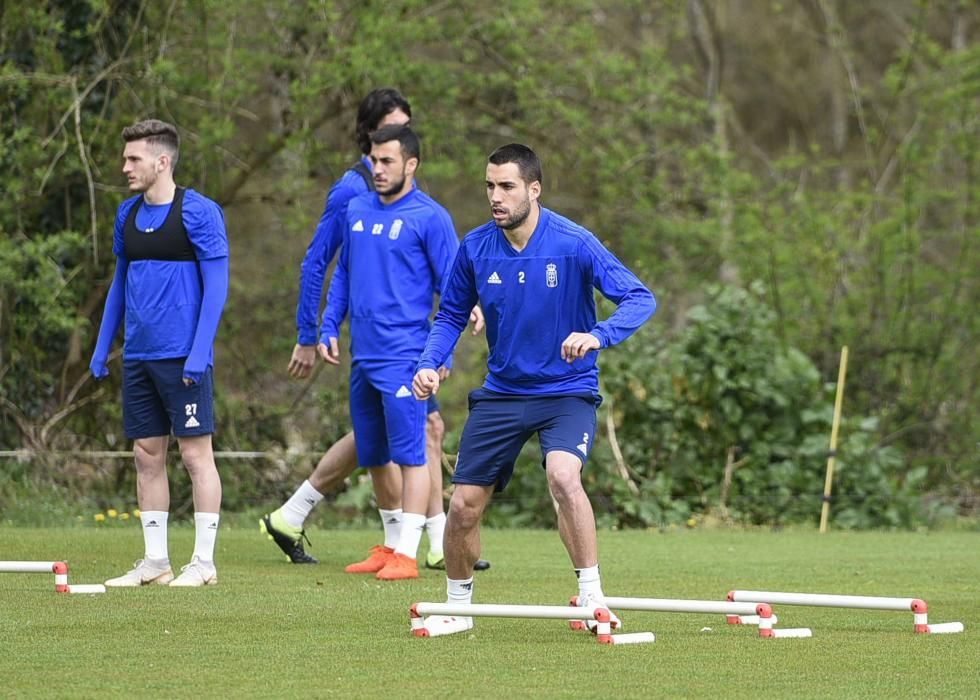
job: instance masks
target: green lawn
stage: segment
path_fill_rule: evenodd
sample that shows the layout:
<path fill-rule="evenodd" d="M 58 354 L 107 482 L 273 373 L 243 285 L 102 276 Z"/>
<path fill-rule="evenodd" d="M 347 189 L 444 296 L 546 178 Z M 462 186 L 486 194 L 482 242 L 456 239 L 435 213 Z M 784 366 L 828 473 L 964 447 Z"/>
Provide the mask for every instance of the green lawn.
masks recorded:
<path fill-rule="evenodd" d="M 604 587 L 608 595 L 721 600 L 733 588 L 920 597 L 930 604 L 930 622 L 963 621 L 966 631 L 956 635 L 914 635 L 911 613 L 775 606 L 782 627 L 812 627 L 811 639 L 759 639 L 755 628 L 727 626 L 721 616 L 624 612 L 625 631 L 655 631 L 655 644 L 607 647 L 557 621 L 480 618 L 471 633 L 419 640 L 409 633 L 408 606 L 415 601 L 444 602 L 444 575 L 427 570 L 418 581 L 382 584 L 369 577 L 343 574 L 343 565 L 360 557 L 375 540 L 376 531 L 312 531 L 313 550 L 322 563 L 312 567 L 289 566 L 271 543 L 250 528 L 223 528 L 218 541 L 219 586 L 213 588 L 112 590 L 102 595 L 60 595 L 53 592 L 53 574 L 0 574 L 0 696 L 98 698 L 140 695 L 155 697 L 621 697 L 834 697 L 979 697 L 980 688 L 980 534 L 959 532 L 935 534 L 689 531 L 600 533 Z M 484 534 L 484 553 L 493 569 L 477 574 L 475 602 L 562 604 L 578 589 L 555 531 L 497 530 Z M 73 583 L 97 583 L 124 570 L 143 550 L 138 524 L 36 529 L 0 526 L 0 560 L 68 560 Z M 171 553 L 176 568 L 190 556 L 194 534 L 189 527 L 171 527 Z"/>

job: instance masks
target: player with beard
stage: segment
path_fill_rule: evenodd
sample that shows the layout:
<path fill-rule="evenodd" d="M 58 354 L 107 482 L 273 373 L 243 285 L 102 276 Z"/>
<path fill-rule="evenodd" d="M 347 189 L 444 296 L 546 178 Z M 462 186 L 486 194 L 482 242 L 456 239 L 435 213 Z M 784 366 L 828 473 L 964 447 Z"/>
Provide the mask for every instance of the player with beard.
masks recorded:
<path fill-rule="evenodd" d="M 538 156 L 527 146 L 509 143 L 489 155 L 485 184 L 493 220 L 464 236 L 414 377 L 413 392 L 422 401 L 439 390 L 440 378 L 436 369 L 454 348 L 472 306 L 479 301 L 485 314 L 488 348 L 488 373 L 483 386 L 469 394 L 470 413 L 462 433 L 444 542 L 449 603 L 468 604 L 473 600 L 473 566 L 480 548 L 480 519 L 494 492 L 503 490 L 511 479 L 518 454 L 531 435 L 538 433 L 548 485 L 557 505 L 559 533 L 577 575 L 580 605 L 603 605 L 594 514 L 580 477 L 594 441 L 599 392 L 597 352 L 623 341 L 650 317 L 656 306 L 653 294 L 590 231 L 540 205 L 542 173 Z M 429 616 L 424 625 L 437 635 L 471 629 L 472 617 Z M 597 322 L 594 289 L 618 306 L 609 318 Z"/>
<path fill-rule="evenodd" d="M 319 310 L 327 268 L 341 245 L 347 207 L 350 199 L 375 189 L 369 155 L 371 148 L 370 133 L 384 126 L 409 123 L 412 113 L 410 103 L 397 89 L 385 87 L 372 90 L 359 103 L 355 126 L 355 139 L 362 154 L 361 159 L 344 173 L 329 189 L 324 209 L 301 265 L 296 316 L 297 340 L 288 365 L 288 374 L 295 379 L 305 379 L 312 374 L 317 354 Z M 349 432 L 338 440 L 324 453 L 311 473 L 280 507 L 261 517 L 260 528 L 294 564 L 317 564 L 317 559 L 304 550 L 305 524 L 313 510 L 329 492 L 341 485 L 357 468 L 354 434 Z M 442 539 L 445 522 L 442 480 L 442 445 L 444 426 L 437 400 L 429 401 L 427 424 L 427 455 L 431 489 L 425 529 L 429 539 L 426 568 L 444 569 Z M 376 490 L 378 509 L 385 535 L 385 544 L 393 549 L 399 537 L 402 517 L 400 472 L 397 465 L 391 464 L 375 470 L 375 486 L 385 486 Z M 483 329 L 482 315 L 477 307 L 473 312 L 474 336 Z M 356 570 L 375 565 L 359 562 L 351 566 Z M 489 568 L 490 563 L 482 560 L 477 563 L 477 569 Z"/>
<path fill-rule="evenodd" d="M 217 584 L 214 554 L 221 499 L 221 484 L 213 456 L 213 344 L 228 291 L 228 241 L 222 211 L 216 203 L 193 190 L 175 186 L 173 176 L 179 153 L 179 138 L 175 126 L 158 120 L 145 120 L 124 129 L 123 171 L 131 191 L 138 195 L 122 202 L 116 214 L 113 242 L 116 265 L 90 367 L 97 380 L 107 376 L 108 353 L 118 329 L 125 319 L 123 351 L 123 418 L 126 435 L 133 439 L 138 501 L 144 537 L 144 556 L 129 572 L 105 582 L 108 587 L 136 587 L 149 584 L 196 587 Z M 183 462 L 191 478 L 196 540 L 191 561 L 174 580 L 169 560 L 167 531 L 170 500 L 166 465 L 170 433 L 175 434 Z"/>
<path fill-rule="evenodd" d="M 368 468 L 380 503 L 387 485 L 383 467 L 390 461 L 400 466 L 402 523 L 396 547 L 375 545 L 366 561 L 347 567 L 349 573 L 373 573 L 381 580 L 418 578 L 417 552 L 425 521 L 431 483 L 426 469 L 425 402 L 416 401 L 410 389 L 414 370 L 429 330 L 433 295 L 439 292 L 459 245 L 450 214 L 432 198 L 414 186 L 414 177 L 421 158 L 418 136 L 406 125 L 389 125 L 372 133 L 370 157 L 376 191 L 351 199 L 347 208 L 343 245 L 329 289 L 321 327 L 319 351 L 325 363 L 339 365 L 339 328 L 349 313 L 351 350 L 350 407 L 359 466 Z M 448 354 L 437 370 L 444 377 Z"/>

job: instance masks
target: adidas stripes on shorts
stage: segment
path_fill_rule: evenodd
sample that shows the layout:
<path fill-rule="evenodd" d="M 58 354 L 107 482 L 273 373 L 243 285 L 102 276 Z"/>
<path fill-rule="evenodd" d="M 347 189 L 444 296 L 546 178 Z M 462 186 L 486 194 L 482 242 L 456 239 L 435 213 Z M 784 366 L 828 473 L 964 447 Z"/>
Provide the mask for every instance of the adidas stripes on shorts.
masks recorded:
<path fill-rule="evenodd" d="M 426 464 L 426 424 L 428 409 L 427 403 L 416 399 L 411 390 L 416 361 L 356 361 L 352 364 L 350 378 L 350 415 L 354 430 L 358 464 L 362 467 L 382 466 L 391 461 L 403 466 L 422 466 Z"/>
<path fill-rule="evenodd" d="M 469 415 L 461 436 L 457 463 L 452 481 L 456 484 L 493 485 L 498 492 L 504 489 L 512 477 L 516 460 L 524 445 L 536 432 L 539 436 L 543 467 L 548 452 L 561 451 L 577 455 L 584 467 L 594 442 L 596 419 L 597 397 L 573 395 L 552 396 L 510 395 L 479 388 L 469 394 Z"/>
<path fill-rule="evenodd" d="M 173 434 L 178 437 L 190 437 L 214 433 L 213 388 L 213 374 L 210 366 L 199 382 L 188 386 L 183 384 L 183 370 L 186 358 L 156 360 L 123 360 L 123 416 L 126 435 L 131 439 L 163 436 Z"/>

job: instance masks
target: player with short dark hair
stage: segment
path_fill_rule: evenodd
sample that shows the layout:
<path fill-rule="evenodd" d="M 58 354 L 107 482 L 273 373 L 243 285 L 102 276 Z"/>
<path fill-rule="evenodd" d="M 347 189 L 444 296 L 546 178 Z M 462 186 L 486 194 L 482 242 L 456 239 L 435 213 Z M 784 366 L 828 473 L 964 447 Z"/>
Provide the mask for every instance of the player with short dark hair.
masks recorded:
<path fill-rule="evenodd" d="M 351 352 L 350 407 L 359 465 L 369 469 L 379 502 L 389 494 L 385 465 L 394 462 L 400 466 L 402 521 L 397 543 L 375 546 L 366 560 L 346 567 L 348 573 L 372 573 L 382 580 L 418 578 L 417 551 L 425 523 L 430 491 L 425 438 L 426 404 L 415 400 L 410 389 L 416 364 L 429 329 L 433 295 L 439 292 L 459 244 L 450 214 L 431 197 L 415 187 L 415 173 L 421 159 L 419 139 L 409 126 L 393 124 L 372 132 L 370 156 L 376 191 L 349 200 L 340 257 L 329 288 L 318 348 L 323 360 L 335 366 L 340 363 L 339 339 L 341 322 L 349 315 Z M 445 374 L 448 357 L 439 365 Z"/>
<path fill-rule="evenodd" d="M 596 352 L 625 340 L 656 310 L 653 293 L 585 228 L 540 205 L 541 167 L 537 155 L 524 144 L 507 144 L 488 156 L 486 189 L 493 220 L 466 235 L 450 273 L 412 385 L 417 399 L 424 400 L 440 389 L 438 367 L 452 351 L 465 324 L 469 308 L 479 301 L 484 311 L 489 352 L 487 380 L 469 396 L 470 413 L 461 438 L 445 538 L 448 600 L 453 604 L 472 602 L 473 566 L 480 548 L 480 518 L 493 493 L 505 489 L 522 446 L 535 432 L 539 436 L 549 488 L 557 505 L 559 533 L 578 577 L 580 605 L 603 604 L 594 513 L 581 481 L 581 472 L 594 443 L 597 407 L 600 401 Z M 428 617 L 425 624 L 437 633 L 460 632 L 472 628 L 472 617 Z M 611 317 L 598 322 L 593 289 L 618 305 Z"/>
<path fill-rule="evenodd" d="M 215 202 L 193 190 L 175 186 L 173 175 L 179 152 L 179 137 L 175 126 L 158 120 L 145 120 L 122 130 L 125 143 L 123 171 L 131 191 L 139 194 L 122 202 L 116 214 L 113 243 L 116 265 L 90 367 L 97 380 L 107 376 L 108 353 L 120 324 L 125 323 L 123 354 L 123 413 L 126 435 L 133 439 L 137 479 L 137 494 L 144 537 L 145 556 L 125 575 L 105 581 L 107 586 L 133 587 L 150 584 L 193 587 L 217 584 L 214 553 L 221 499 L 221 484 L 213 456 L 213 344 L 228 291 L 228 242 L 222 210 Z M 191 477 L 195 514 L 195 546 L 191 561 L 174 580 L 169 560 L 167 531 L 170 501 L 166 462 L 170 434 L 175 434 L 183 461 Z"/>
<path fill-rule="evenodd" d="M 299 380 L 309 376 L 315 365 L 320 303 L 327 269 L 342 243 L 347 206 L 351 199 L 374 190 L 374 177 L 368 155 L 371 149 L 370 133 L 390 124 L 408 124 L 411 118 L 411 106 L 398 90 L 386 87 L 373 90 L 362 99 L 357 112 L 355 139 L 363 156 L 329 189 L 324 210 L 300 268 L 300 287 L 296 314 L 297 340 L 288 367 L 289 375 Z M 260 522 L 261 530 L 269 535 L 293 564 L 312 564 L 318 561 L 304 549 L 305 521 L 327 493 L 339 486 L 358 466 L 353 432 L 349 432 L 328 449 L 309 476 L 279 508 L 264 516 Z M 429 402 L 427 424 L 428 460 L 431 489 L 426 528 L 430 543 L 425 566 L 432 568 L 443 568 L 442 538 L 445 521 L 442 491 L 442 443 L 445 427 L 435 399 Z M 380 492 L 378 506 L 387 544 L 392 548 L 396 545 L 400 532 L 402 513 L 400 472 L 394 464 L 386 466 L 387 487 Z M 474 318 L 474 331 L 482 327 L 482 317 Z M 477 566 L 485 569 L 489 564 L 480 561 Z"/>

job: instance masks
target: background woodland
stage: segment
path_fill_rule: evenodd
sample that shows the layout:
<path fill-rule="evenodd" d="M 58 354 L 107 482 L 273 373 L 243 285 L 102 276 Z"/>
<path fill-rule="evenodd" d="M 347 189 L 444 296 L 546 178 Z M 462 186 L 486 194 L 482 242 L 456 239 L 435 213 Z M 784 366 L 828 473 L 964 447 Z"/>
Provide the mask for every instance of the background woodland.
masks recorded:
<path fill-rule="evenodd" d="M 483 182 L 486 153 L 504 142 L 525 141 L 543 157 L 543 203 L 588 227 L 639 274 L 659 299 L 657 316 L 621 348 L 603 354 L 602 430 L 586 476 L 601 525 L 662 526 L 706 518 L 773 525 L 815 521 L 819 512 L 840 346 L 850 349 L 832 517 L 837 527 L 917 527 L 980 511 L 978 155 L 980 151 L 980 6 L 965 0 L 673 0 L 444 2 L 345 0 L 0 1 L 0 450 L 31 449 L 32 458 L 0 458 L 0 511 L 11 514 L 23 501 L 113 503 L 134 498 L 131 462 L 76 454 L 129 448 L 121 429 L 119 345 L 107 380 L 95 383 L 86 371 L 114 263 L 111 250 L 113 211 L 127 194 L 121 172 L 121 127 L 150 116 L 175 122 L 184 137 L 177 179 L 223 205 L 231 241 L 231 291 L 216 346 L 217 449 L 271 452 L 270 459 L 224 461 L 225 507 L 244 510 L 274 503 L 309 473 L 316 454 L 347 430 L 346 370 L 322 369 L 310 383 L 292 382 L 284 371 L 294 344 L 298 269 L 330 185 L 357 157 L 352 131 L 357 102 L 373 86 L 395 85 L 410 99 L 424 148 L 419 184 L 451 210 L 460 235 L 488 219 Z M 491 522 L 539 526 L 553 519 L 535 449 L 527 449 L 518 477 L 494 508 Z M 440 395 L 452 454 L 465 416 L 465 394 L 482 380 L 485 342 L 464 335 L 453 377 Z M 370 487 L 355 478 L 327 518 L 355 518 L 369 507 Z M 190 494 L 182 469 L 174 469 L 176 501 Z"/>

